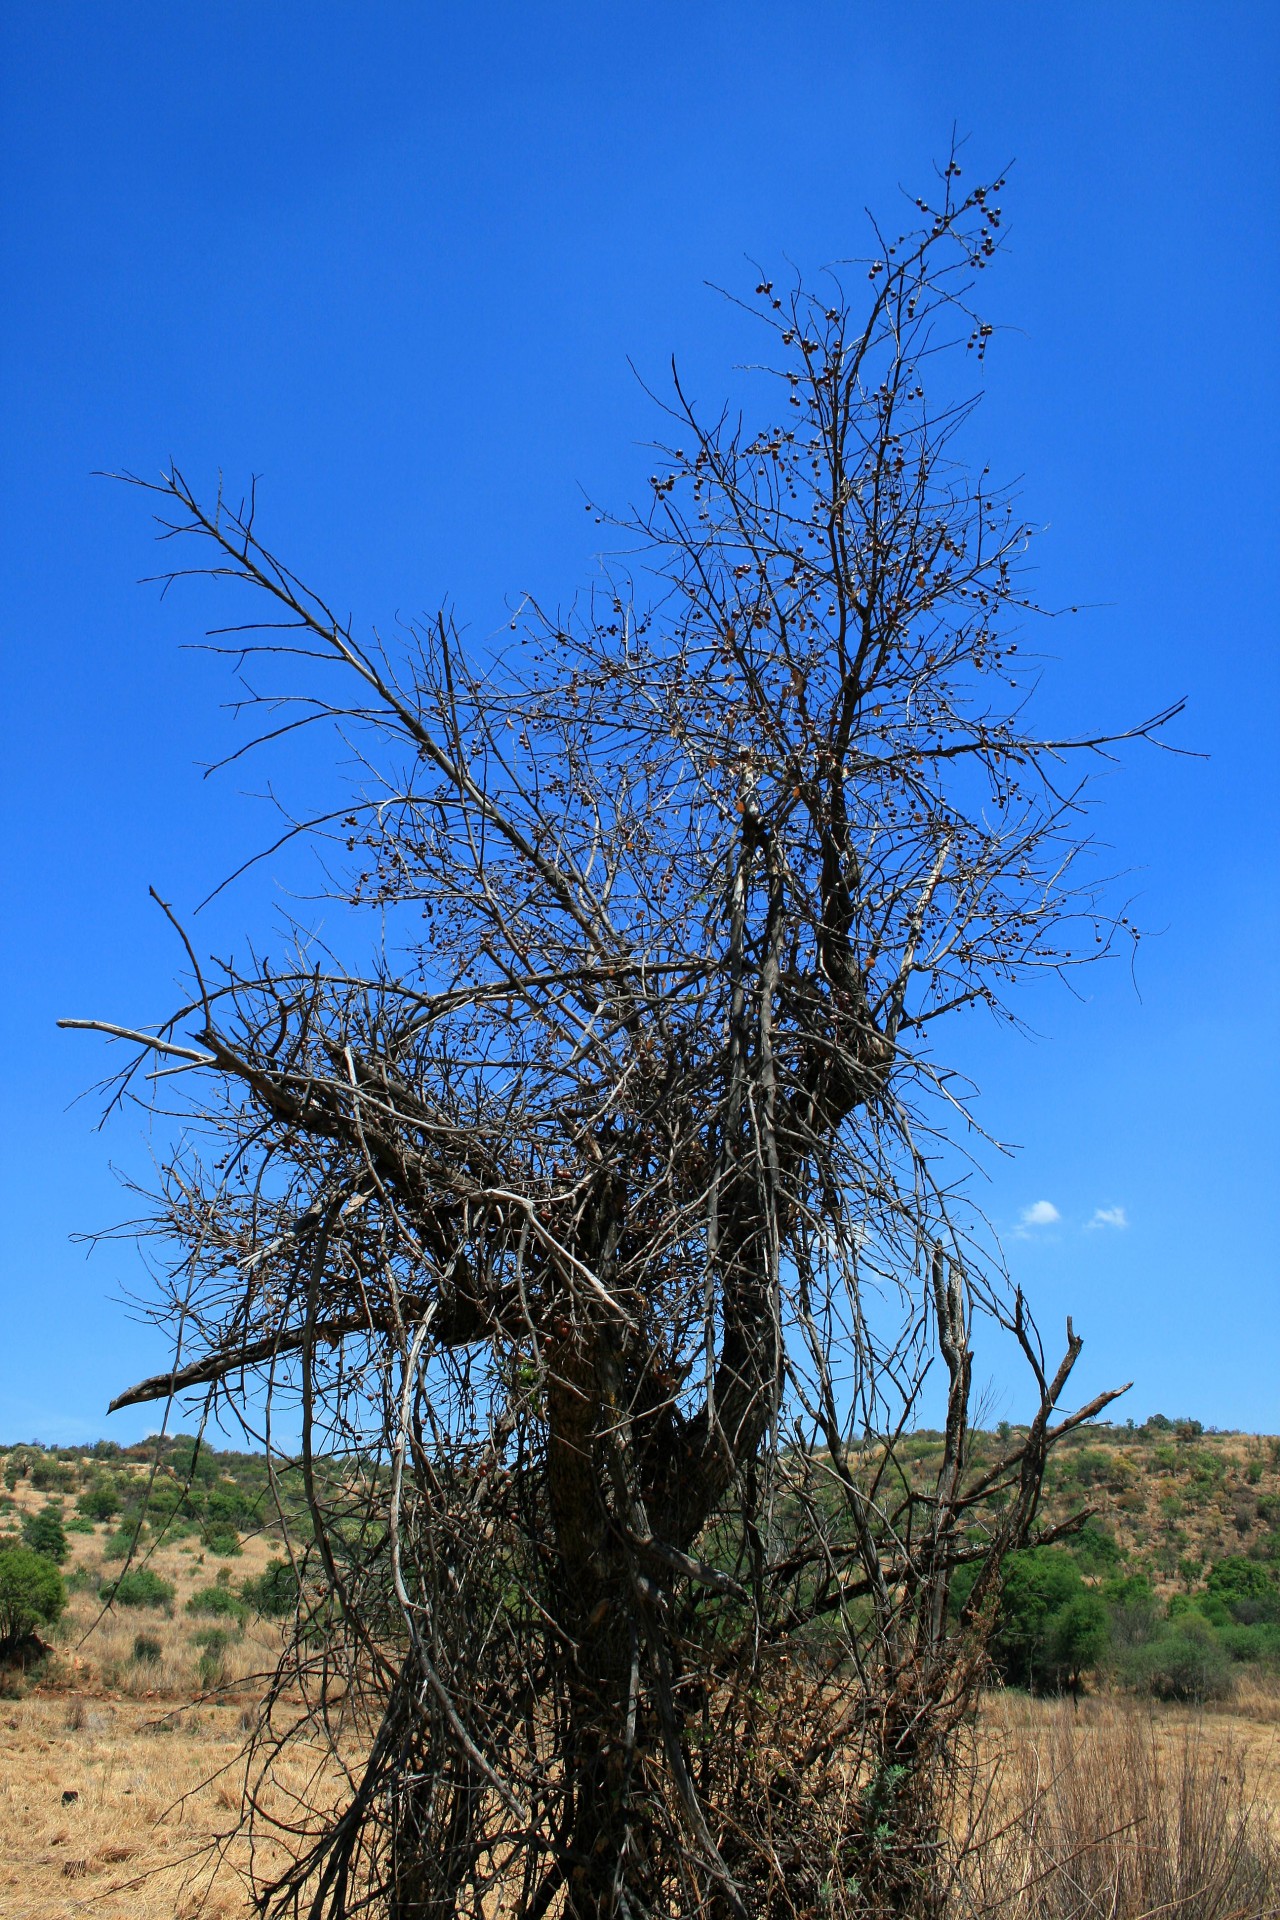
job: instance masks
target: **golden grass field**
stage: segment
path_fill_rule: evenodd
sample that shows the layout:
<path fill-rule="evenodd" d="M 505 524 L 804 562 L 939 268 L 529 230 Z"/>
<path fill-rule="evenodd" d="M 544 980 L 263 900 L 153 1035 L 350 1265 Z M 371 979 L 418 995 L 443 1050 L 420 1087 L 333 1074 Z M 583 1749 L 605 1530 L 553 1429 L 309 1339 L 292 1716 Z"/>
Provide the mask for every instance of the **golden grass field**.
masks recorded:
<path fill-rule="evenodd" d="M 279 1627 L 255 1618 L 227 1646 L 215 1683 L 200 1670 L 199 1621 L 185 1611 L 185 1602 L 229 1565 L 236 1582 L 259 1571 L 279 1545 L 248 1537 L 235 1561 L 218 1561 L 190 1539 L 161 1544 L 145 1561 L 176 1589 L 172 1612 L 127 1608 L 106 1614 L 92 1591 L 75 1591 L 57 1631 L 55 1651 L 37 1685 L 14 1681 L 0 1705 L 0 1920 L 198 1920 L 240 1920 L 251 1913 L 248 1842 L 237 1835 L 245 1741 L 279 1648 Z M 1226 1710 L 1203 1713 L 1106 1697 L 1056 1703 L 989 1695 L 979 1722 L 979 1752 L 1000 1768 L 981 1817 L 993 1833 L 1040 1795 L 1039 1835 L 1056 1819 L 1059 1851 L 1147 1818 L 1156 1799 L 1183 1819 L 1189 1775 L 1198 1781 L 1204 1819 L 1229 1822 L 1249 1807 L 1255 1830 L 1280 1842 L 1280 1694 L 1247 1681 Z M 336 1789 L 335 1772 L 323 1755 L 299 1747 L 284 1764 L 273 1786 L 277 1806 L 316 1804 Z M 106 1526 L 72 1536 L 67 1572 L 120 1570 L 102 1557 Z M 1016 1872 L 1031 1881 L 1040 1840 L 1023 1821 Z M 133 1655 L 139 1632 L 159 1643 L 159 1657 L 140 1662 Z M 20 1487 L 13 1519 L 46 1497 Z M 279 1858 L 260 1846 L 255 1865 L 268 1876 Z M 990 1909 L 1013 1917 L 1034 1912 L 1015 1903 Z M 1112 1909 L 1112 1920 L 1133 1920 L 1122 1905 Z"/>
<path fill-rule="evenodd" d="M 234 1561 L 220 1561 L 185 1539 L 138 1558 L 176 1588 L 172 1612 L 124 1607 L 107 1614 L 92 1591 L 73 1592 L 57 1629 L 54 1654 L 39 1684 L 0 1701 L 0 1915 L 5 1920 L 55 1920 L 88 1913 L 106 1920 L 229 1920 L 249 1913 L 247 1843 L 234 1837 L 241 1800 L 244 1742 L 281 1641 L 275 1624 L 250 1617 L 242 1635 L 229 1640 L 214 1685 L 201 1673 L 197 1629 L 211 1623 L 187 1615 L 184 1603 L 228 1565 L 236 1581 L 260 1571 L 279 1543 L 247 1537 Z M 323 1790 L 324 1760 L 298 1752 L 279 1776 L 276 1794 L 312 1797 Z M 66 1575 L 82 1568 L 116 1574 L 122 1563 L 102 1559 L 107 1525 L 89 1535 L 72 1533 Z M 15 1519 L 47 1498 L 21 1485 L 14 1491 Z M 159 1643 L 160 1658 L 139 1662 L 132 1656 L 139 1633 Z M 259 1848 L 258 1869 L 269 1873 L 274 1861 Z"/>

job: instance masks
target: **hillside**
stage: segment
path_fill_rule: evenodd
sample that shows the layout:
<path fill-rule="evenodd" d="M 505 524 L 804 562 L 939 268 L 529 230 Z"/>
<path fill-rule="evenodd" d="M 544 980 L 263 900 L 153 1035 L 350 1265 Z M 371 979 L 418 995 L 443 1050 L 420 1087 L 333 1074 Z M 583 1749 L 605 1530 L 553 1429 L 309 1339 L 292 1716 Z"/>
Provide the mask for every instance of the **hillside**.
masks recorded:
<path fill-rule="evenodd" d="M 1171 1420 L 1158 1415 L 1141 1427 L 1094 1424 L 1068 1437 L 1051 1457 L 1040 1520 L 1047 1526 L 1061 1522 L 1083 1509 L 1094 1509 L 1089 1536 L 1113 1541 L 1125 1571 L 1145 1575 L 1162 1598 L 1194 1590 L 1213 1563 L 1239 1555 L 1280 1566 L 1280 1439 L 1234 1432 L 1206 1432 L 1193 1420 Z M 1010 1428 L 975 1436 L 973 1463 L 997 1458 Z M 920 1434 L 909 1443 L 925 1476 L 938 1455 L 941 1435 Z M 1103 1562 L 1089 1571 L 1102 1573 L 1109 1557 L 1102 1547 Z"/>
<path fill-rule="evenodd" d="M 299 1473 L 278 1470 L 274 1494 L 262 1455 L 200 1448 L 179 1436 L 123 1449 L 106 1442 L 87 1450 L 17 1445 L 0 1451 L 0 1550 L 42 1534 L 61 1559 L 68 1600 L 57 1625 L 42 1627 L 50 1655 L 0 1670 L 5 1759 L 0 1768 L 0 1818 L 11 1843 L 0 1873 L 0 1916 L 80 1914 L 88 1897 L 104 1920 L 243 1920 L 248 1841 L 232 1838 L 240 1805 L 243 1742 L 293 1620 L 277 1496 L 296 1548 L 309 1534 Z M 1042 1519 L 1050 1528 L 1087 1505 L 1097 1510 L 1082 1532 L 1048 1552 L 1109 1625 L 1093 1652 L 1084 1703 L 992 1696 L 983 1716 L 983 1750 L 1013 1765 L 1008 1794 L 1048 1777 L 1065 1795 L 1096 1781 L 1131 1781 L 1156 1764 L 1166 1770 L 1152 1789 L 1183 1805 L 1191 1782 L 1236 1795 L 1230 1819 L 1280 1825 L 1274 1734 L 1280 1702 L 1280 1441 L 1156 1419 L 1142 1428 L 1095 1426 L 1068 1441 L 1052 1465 Z M 342 1788 L 329 1756 L 304 1744 L 293 1751 L 277 1788 L 313 1802 Z M 923 1485 L 936 1469 L 941 1436 L 919 1431 L 904 1443 L 911 1475 Z M 1083 1808 L 1084 1832 L 1120 1830 L 1133 1809 Z M 1243 1608 L 1223 1585 L 1223 1566 L 1250 1574 L 1259 1590 Z M 974 1436 L 975 1465 L 999 1456 L 1009 1429 Z M 1209 1824 L 1240 1841 L 1221 1807 Z M 133 1574 L 107 1607 L 128 1557 Z M 1061 1844 L 1074 1861 L 1083 1842 L 1069 1836 Z M 1205 1704 L 1216 1709 L 1209 1733 L 1198 1716 Z M 259 1868 L 280 1856 L 258 1848 Z"/>
<path fill-rule="evenodd" d="M 1162 1597 L 1193 1590 L 1214 1562 L 1239 1554 L 1280 1568 L 1280 1438 L 1203 1430 L 1196 1421 L 1156 1416 L 1141 1427 L 1094 1424 L 1069 1437 L 1053 1455 L 1046 1481 L 1041 1524 L 1053 1526 L 1083 1509 L 1094 1510 L 1088 1537 L 1111 1540 L 1126 1570 L 1143 1574 Z M 108 1555 L 133 1541 L 144 1550 L 158 1540 L 198 1542 L 212 1555 L 236 1556 L 246 1541 L 281 1540 L 278 1501 L 292 1532 L 308 1533 L 300 1473 L 277 1467 L 273 1491 L 263 1454 L 214 1449 L 180 1434 L 124 1447 L 105 1441 L 86 1449 L 26 1443 L 0 1448 L 0 1541 L 16 1532 L 22 1515 L 43 1504 L 57 1504 L 73 1529 L 86 1528 Z M 911 1436 L 899 1448 L 921 1485 L 936 1468 L 942 1436 L 926 1429 Z M 970 1464 L 994 1461 L 1016 1428 L 974 1434 Z"/>
<path fill-rule="evenodd" d="M 142 1625 L 163 1643 L 163 1663 L 179 1692 L 264 1662 L 265 1646 L 244 1644 L 253 1622 L 292 1612 L 295 1587 L 287 1567 L 286 1531 L 294 1552 L 304 1548 L 311 1532 L 299 1470 L 277 1464 L 271 1478 L 262 1454 L 212 1449 L 179 1434 L 125 1448 L 104 1441 L 89 1449 L 12 1445 L 0 1453 L 0 1548 L 22 1542 L 43 1552 L 41 1528 L 61 1544 L 70 1603 L 58 1640 L 76 1637 L 98 1615 L 126 1564 L 131 1571 L 117 1603 L 79 1656 L 118 1686 L 154 1691 L 162 1676 L 154 1659 L 130 1678 L 127 1653 Z M 1039 1522 L 1048 1530 L 1091 1508 L 1086 1525 L 1062 1543 L 1087 1587 L 1131 1611 L 1136 1597 L 1154 1619 L 1200 1609 L 1216 1631 L 1233 1626 L 1208 1591 L 1226 1563 L 1276 1602 L 1246 1609 L 1255 1637 L 1230 1643 L 1233 1659 L 1280 1666 L 1280 1438 L 1204 1431 L 1193 1421 L 1156 1417 L 1141 1427 L 1094 1425 L 1070 1437 L 1052 1458 Z M 914 1482 L 923 1488 L 936 1471 L 942 1436 L 923 1430 L 901 1441 L 899 1451 Z M 971 1464 L 979 1467 L 997 1458 L 1014 1431 L 1005 1427 L 973 1436 Z M 340 1469 L 320 1461 L 315 1471 L 331 1492 Z M 145 1600 L 153 1576 L 164 1584 Z"/>

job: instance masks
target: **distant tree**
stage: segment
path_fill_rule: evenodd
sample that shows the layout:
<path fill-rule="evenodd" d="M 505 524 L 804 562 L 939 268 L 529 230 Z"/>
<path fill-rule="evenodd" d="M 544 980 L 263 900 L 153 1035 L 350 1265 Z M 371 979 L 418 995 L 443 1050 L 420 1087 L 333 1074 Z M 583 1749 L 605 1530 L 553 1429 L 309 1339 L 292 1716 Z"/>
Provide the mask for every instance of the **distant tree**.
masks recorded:
<path fill-rule="evenodd" d="M 230 1557 L 239 1556 L 242 1550 L 239 1536 L 235 1528 L 222 1523 L 207 1524 L 202 1530 L 201 1540 L 207 1551 L 221 1557 Z"/>
<path fill-rule="evenodd" d="M 22 1448 L 14 1448 L 9 1450 L 5 1458 L 4 1479 L 6 1487 L 12 1490 L 21 1478 L 27 1477 L 30 1473 L 31 1459 L 30 1449 Z"/>
<path fill-rule="evenodd" d="M 1115 1539 L 1106 1529 L 1095 1521 L 1089 1520 L 1071 1540 L 1071 1552 L 1076 1564 L 1085 1575 L 1104 1575 L 1114 1573 L 1121 1565 L 1123 1556 Z"/>
<path fill-rule="evenodd" d="M 22 1521 L 22 1537 L 29 1548 L 58 1565 L 66 1560 L 69 1549 L 67 1536 L 60 1509 L 50 1502 L 45 1507 L 25 1516 Z"/>
<path fill-rule="evenodd" d="M 1108 1633 L 1107 1610 L 1100 1596 L 1086 1589 L 1074 1556 L 1064 1548 L 1046 1547 L 1010 1554 L 1004 1569 L 990 1652 L 1002 1677 L 1011 1684 L 1039 1691 L 1055 1691 L 1078 1682 L 1084 1670 L 1097 1664 L 1106 1648 Z"/>
<path fill-rule="evenodd" d="M 1271 1570 L 1255 1561 L 1242 1556 L 1230 1556 L 1213 1564 L 1206 1578 L 1206 1590 L 1229 1601 L 1264 1598 L 1277 1592 L 1275 1576 Z"/>
<path fill-rule="evenodd" d="M 30 1469 L 31 1484 L 37 1489 L 46 1492 L 69 1492 L 75 1485 L 76 1475 L 73 1467 L 53 1454 L 39 1452 L 33 1458 Z"/>
<path fill-rule="evenodd" d="M 1130 1650 L 1121 1666 L 1121 1675 L 1132 1686 L 1159 1699 L 1200 1704 L 1229 1696 L 1233 1686 L 1232 1661 L 1210 1622 L 1190 1611 L 1164 1624 L 1149 1641 Z"/>
<path fill-rule="evenodd" d="M 1213 1564 L 1205 1581 L 1207 1594 L 1224 1605 L 1233 1619 L 1243 1625 L 1280 1620 L 1280 1587 L 1273 1567 L 1242 1556 L 1230 1556 Z"/>
<path fill-rule="evenodd" d="M 851 281 L 755 289 L 778 414 L 703 418 L 676 382 L 645 508 L 619 525 L 644 583 L 619 570 L 564 619 L 527 610 L 508 655 L 469 658 L 444 611 L 391 650 L 356 633 L 261 543 L 253 504 L 204 503 L 176 471 L 156 486 L 166 531 L 202 570 L 253 595 L 228 644 L 245 677 L 269 671 L 261 738 L 328 723 L 356 780 L 282 832 L 313 840 L 342 909 L 324 943 L 243 965 L 191 963 L 190 995 L 155 1031 L 80 1021 L 133 1044 L 122 1087 L 158 1058 L 186 1117 L 154 1208 L 155 1247 L 180 1250 L 157 1309 L 181 1353 L 116 1406 L 202 1389 L 255 1425 L 265 1399 L 295 1407 L 318 1591 L 273 1696 L 327 1729 L 335 1691 L 347 1724 L 371 1726 L 367 1759 L 344 1807 L 316 1822 L 267 1900 L 337 1916 L 368 1900 L 396 1916 L 471 1914 L 507 1903 L 524 1916 L 813 1914 L 826 1881 L 886 1912 L 913 1912 L 945 1849 L 948 1758 L 983 1671 L 982 1633 L 1007 1555 L 1032 1539 L 1049 1447 L 1114 1396 L 1060 1414 L 1079 1339 L 1055 1367 L 956 1192 L 952 1150 L 971 1124 L 936 1038 L 968 1008 L 1005 1016 L 1019 979 L 1068 971 L 1130 934 L 1078 870 L 1082 791 L 1067 763 L 1109 749 L 1104 737 L 1046 738 L 1027 709 L 1025 528 L 1010 497 L 960 459 L 970 393 L 946 367 L 981 360 L 991 333 L 971 292 L 998 239 L 998 186 L 961 190 L 952 160 L 913 234 L 881 235 Z M 973 1317 L 1005 1330 L 1027 1361 L 1034 1405 L 983 1465 L 969 1457 Z M 936 1474 L 914 1481 L 896 1452 L 936 1357 L 947 1401 Z M 370 909 L 378 929 L 369 958 L 348 966 L 336 950 Z M 956 1567 L 972 1580 L 959 1620 L 947 1604 Z"/>
<path fill-rule="evenodd" d="M 66 1592 L 58 1567 L 48 1558 L 26 1547 L 8 1547 L 0 1550 L 0 1650 L 9 1649 L 32 1633 L 38 1626 L 56 1621 L 65 1606 Z"/>
<path fill-rule="evenodd" d="M 1086 1590 L 1069 1599 L 1052 1619 L 1047 1648 L 1046 1678 L 1057 1687 L 1078 1688 L 1085 1673 L 1100 1665 L 1109 1647 L 1110 1631 L 1107 1610 L 1100 1596 L 1094 1591 Z"/>
<path fill-rule="evenodd" d="M 186 1603 L 186 1612 L 196 1615 L 218 1617 L 243 1622 L 248 1611 L 244 1599 L 225 1586 L 215 1584 L 196 1591 Z"/>
<path fill-rule="evenodd" d="M 120 1509 L 120 1498 L 113 1479 L 101 1478 L 94 1481 L 77 1499 L 77 1509 L 92 1521 L 109 1521 Z"/>

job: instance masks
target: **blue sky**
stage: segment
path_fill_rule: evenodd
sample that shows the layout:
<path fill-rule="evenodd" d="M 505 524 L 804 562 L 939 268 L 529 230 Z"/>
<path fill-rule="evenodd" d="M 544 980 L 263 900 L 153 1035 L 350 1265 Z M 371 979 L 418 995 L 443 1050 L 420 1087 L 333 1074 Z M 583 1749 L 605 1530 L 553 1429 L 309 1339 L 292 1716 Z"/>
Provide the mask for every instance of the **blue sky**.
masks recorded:
<path fill-rule="evenodd" d="M 49 5 L 10 0 L 2 26 L 4 671 L 0 1438 L 135 1438 L 155 1422 L 146 1409 L 105 1420 L 107 1398 L 163 1356 L 117 1302 L 146 1279 L 127 1242 L 86 1253 L 69 1238 L 128 1211 L 110 1168 L 144 1172 L 152 1146 L 131 1118 L 95 1132 L 96 1042 L 54 1031 L 62 1013 L 144 1020 L 166 1010 L 177 958 L 147 886 L 187 912 L 260 837 L 246 779 L 200 777 L 228 736 L 222 671 L 191 650 L 204 608 L 136 585 L 157 563 L 140 499 L 91 476 L 102 468 L 155 472 L 170 456 L 199 482 L 261 474 L 263 526 L 299 570 L 370 623 L 430 608 L 446 593 L 480 639 L 521 591 L 562 600 L 591 575 L 593 527 L 581 491 L 621 504 L 642 485 L 653 418 L 628 363 L 657 380 L 675 351 L 696 394 L 713 399 L 746 346 L 735 316 L 703 283 L 744 284 L 754 261 L 812 269 L 861 247 L 863 207 L 891 208 L 961 128 L 974 171 L 1012 161 L 1009 253 L 984 289 L 999 335 L 974 442 L 1047 530 L 1038 554 L 1041 598 L 1088 609 L 1052 631 L 1044 705 L 1056 722 L 1120 724 L 1188 695 L 1176 738 L 1206 759 L 1136 754 L 1108 781 L 1098 824 L 1150 930 L 1133 983 L 1124 968 L 1026 1004 L 1033 1040 L 967 1027 L 957 1041 L 992 1130 L 1021 1151 L 993 1161 L 981 1197 L 1048 1327 L 1072 1310 L 1087 1342 L 1081 1390 L 1136 1376 L 1130 1408 L 1277 1431 L 1276 493 L 1280 12 L 1271 4 L 821 4 L 816 0 L 504 4 Z M 200 921 L 206 946 L 223 951 L 262 915 L 259 889 L 225 895 Z M 1020 1397 L 992 1354 L 998 1410 L 1017 1414 Z"/>

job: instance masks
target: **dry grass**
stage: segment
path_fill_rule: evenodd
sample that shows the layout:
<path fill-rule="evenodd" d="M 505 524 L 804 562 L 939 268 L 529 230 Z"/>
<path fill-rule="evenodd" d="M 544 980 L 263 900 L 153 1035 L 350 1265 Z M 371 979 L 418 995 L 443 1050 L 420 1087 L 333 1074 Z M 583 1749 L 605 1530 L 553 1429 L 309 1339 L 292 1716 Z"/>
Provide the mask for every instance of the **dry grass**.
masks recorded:
<path fill-rule="evenodd" d="M 230 1623 L 191 1615 L 185 1604 L 197 1590 L 216 1584 L 219 1568 L 228 1567 L 235 1583 L 260 1572 L 279 1544 L 264 1538 L 245 1540 L 241 1555 L 219 1560 L 189 1538 L 142 1548 L 134 1564 L 146 1564 L 176 1589 L 171 1610 L 124 1607 L 105 1611 L 95 1591 L 75 1590 L 54 1636 L 53 1654 L 34 1689 L 9 1675 L 10 1698 L 0 1701 L 0 1920 L 63 1920 L 63 1916 L 100 1915 L 102 1920 L 240 1920 L 251 1913 L 248 1843 L 237 1837 L 246 1733 L 280 1649 L 280 1628 L 252 1617 L 240 1634 L 231 1629 L 216 1674 L 201 1668 L 200 1629 Z M 301 1747 L 282 1765 L 274 1800 L 286 1813 L 291 1794 L 311 1804 L 330 1787 L 324 1757 Z M 124 1562 L 103 1557 L 108 1526 L 72 1535 L 65 1574 L 118 1576 Z M 46 1496 L 19 1484 L 12 1519 L 44 1504 Z M 262 1875 L 284 1864 L 283 1856 L 259 1845 L 254 1864 Z M 134 1654 L 139 1635 L 159 1645 L 159 1658 L 138 1660 Z"/>
<path fill-rule="evenodd" d="M 39 1693 L 0 1706 L 0 1915 L 5 1920 L 65 1920 L 84 1915 L 109 1920 L 244 1920 L 251 1912 L 248 1842 L 236 1835 L 243 1768 L 243 1710 L 231 1704 L 163 1711 L 134 1700 Z M 271 1801 L 286 1814 L 292 1801 L 312 1804 L 333 1785 L 322 1755 L 295 1748 L 279 1771 Z M 259 1844 L 253 1862 L 260 1875 L 270 1875 L 286 1862 L 279 1849 Z"/>
<path fill-rule="evenodd" d="M 111 1920 L 181 1920 L 201 1911 L 216 1920 L 249 1913 L 242 1847 L 234 1846 L 221 1861 L 213 1849 L 234 1825 L 239 1801 L 237 1763 L 242 1737 L 237 1708 L 203 1709 L 162 1717 L 135 1702 L 35 1694 L 0 1708 L 0 1826 L 6 1839 L 0 1876 L 0 1913 L 7 1920 L 52 1920 L 89 1913 Z"/>
<path fill-rule="evenodd" d="M 1225 1715 L 1207 1717 L 1110 1701 L 1048 1704 L 999 1698 L 988 1705 L 981 1729 L 988 1766 L 985 1791 L 969 1812 L 968 1850 L 954 1903 L 956 1916 L 989 1916 L 991 1920 L 1256 1920 L 1280 1913 L 1280 1757 L 1275 1728 Z"/>
<path fill-rule="evenodd" d="M 1058 1705 L 997 1698 L 987 1702 L 980 1733 L 993 1789 L 976 1810 L 969 1854 L 949 1911 L 956 1920 L 1247 1920 L 1280 1913 L 1280 1747 L 1275 1730 L 1254 1721 L 1097 1701 Z M 238 1810 L 243 1709 L 231 1703 L 181 1708 L 129 1698 L 42 1691 L 0 1706 L 0 1829 L 5 1837 L 0 1893 L 2 1920 L 66 1920 L 83 1914 L 114 1920 L 248 1920 L 247 1843 L 232 1837 Z M 278 1783 L 278 1800 L 316 1798 L 316 1755 L 298 1751 Z M 259 1853 L 257 1866 L 269 1873 L 280 1859 Z"/>
<path fill-rule="evenodd" d="M 254 1620 L 225 1649 L 223 1670 L 211 1687 L 194 1635 L 207 1622 L 186 1613 L 185 1602 L 227 1565 L 235 1582 L 260 1571 L 276 1545 L 248 1539 L 240 1556 L 221 1562 L 189 1540 L 161 1544 L 146 1562 L 176 1589 L 172 1612 L 124 1608 L 106 1614 L 88 1589 L 73 1594 L 46 1672 L 35 1689 L 0 1704 L 0 1920 L 61 1920 L 88 1915 L 110 1920 L 246 1920 L 251 1912 L 248 1843 L 237 1835 L 244 1739 L 280 1645 L 278 1627 Z M 998 1695 L 985 1702 L 979 1732 L 985 1790 L 963 1810 L 971 1841 L 951 1905 L 953 1920 L 1250 1920 L 1280 1913 L 1280 1688 L 1273 1680 L 1244 1673 L 1230 1711 L 1205 1715 L 1103 1699 L 1053 1705 Z M 274 1787 L 277 1808 L 313 1804 L 336 1789 L 333 1771 L 320 1753 L 291 1748 Z M 103 1529 L 74 1536 L 67 1572 L 118 1573 L 120 1561 L 103 1561 Z M 260 1846 L 254 1865 L 266 1876 L 283 1864 L 283 1854 Z M 139 1633 L 159 1643 L 158 1660 L 134 1658 Z M 18 1511 L 45 1499 L 20 1487 Z"/>

